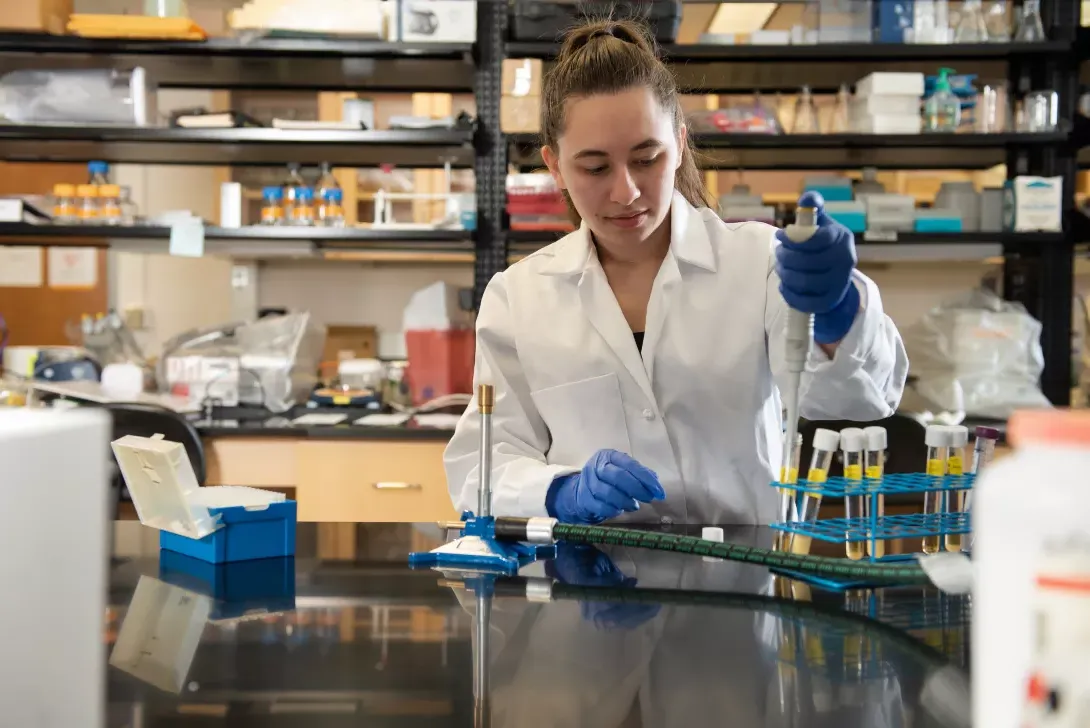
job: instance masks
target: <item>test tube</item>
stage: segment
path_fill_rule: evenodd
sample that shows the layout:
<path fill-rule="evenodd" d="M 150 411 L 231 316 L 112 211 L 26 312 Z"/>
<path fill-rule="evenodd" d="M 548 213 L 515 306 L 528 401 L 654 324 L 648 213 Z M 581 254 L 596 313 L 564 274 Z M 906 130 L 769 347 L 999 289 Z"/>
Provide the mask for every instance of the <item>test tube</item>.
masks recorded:
<path fill-rule="evenodd" d="M 827 480 L 829 468 L 834 454 L 838 448 L 840 436 L 838 432 L 826 429 L 817 429 L 814 434 L 812 459 L 807 476 L 807 481 L 811 487 L 818 486 Z M 799 522 L 812 523 L 817 521 L 822 497 L 821 493 L 803 492 L 799 509 Z M 792 553 L 809 554 L 811 537 L 796 534 L 791 540 L 791 549 Z"/>
<path fill-rule="evenodd" d="M 885 452 L 887 445 L 887 434 L 885 428 L 878 426 L 871 426 L 864 429 L 867 439 L 867 449 L 865 455 L 865 476 L 868 481 L 877 482 L 881 480 L 884 475 L 884 468 Z M 868 497 L 866 501 L 866 512 L 869 522 L 884 517 L 884 494 L 879 493 Z M 871 537 L 867 544 L 868 554 L 876 558 L 882 558 L 884 555 L 885 541 L 877 538 L 872 532 Z M 871 508 L 876 510 L 872 517 Z"/>
<path fill-rule="evenodd" d="M 795 442 L 792 449 L 790 462 L 782 465 L 780 475 L 780 483 L 791 484 L 797 483 L 803 438 L 801 434 L 796 434 Z M 795 507 L 795 490 L 788 488 L 780 488 L 780 499 L 779 521 L 784 522 L 791 522 L 797 520 L 797 513 Z M 779 531 L 776 535 L 775 546 L 776 550 L 788 550 L 792 535 L 785 531 Z"/>
<path fill-rule="evenodd" d="M 847 481 L 845 495 L 845 514 L 847 519 L 864 519 L 865 499 L 863 480 L 863 455 L 866 445 L 866 434 L 861 428 L 846 428 L 840 431 L 840 447 L 843 453 L 843 469 L 845 480 Z M 850 527 L 846 534 L 845 548 L 847 557 L 852 560 L 861 560 L 865 552 L 865 542 L 861 540 L 846 540 L 860 535 L 866 531 Z"/>
<path fill-rule="evenodd" d="M 979 474 L 991 462 L 1000 433 L 996 428 L 985 426 L 976 426 L 974 433 L 975 437 L 973 457 L 970 473 Z M 964 510 L 970 513 L 972 504 L 972 489 L 966 493 Z"/>
<path fill-rule="evenodd" d="M 925 443 L 927 447 L 927 455 L 926 474 L 940 480 L 946 475 L 949 434 L 945 427 L 940 425 L 931 425 L 926 428 Z M 942 509 L 943 491 L 930 491 L 924 493 L 924 514 L 928 516 L 934 516 L 934 519 L 925 519 L 928 530 L 938 530 L 938 522 Z M 936 554 L 940 549 L 940 539 L 938 535 L 924 537 L 922 549 L 925 554 Z"/>
<path fill-rule="evenodd" d="M 950 448 L 947 455 L 947 475 L 960 476 L 964 474 L 964 450 L 968 443 L 968 428 L 960 425 L 947 427 Z M 967 491 L 961 490 L 944 492 L 947 512 L 963 512 L 965 503 L 964 498 Z M 945 538 L 946 551 L 960 551 L 962 547 L 962 534 L 947 534 Z"/>

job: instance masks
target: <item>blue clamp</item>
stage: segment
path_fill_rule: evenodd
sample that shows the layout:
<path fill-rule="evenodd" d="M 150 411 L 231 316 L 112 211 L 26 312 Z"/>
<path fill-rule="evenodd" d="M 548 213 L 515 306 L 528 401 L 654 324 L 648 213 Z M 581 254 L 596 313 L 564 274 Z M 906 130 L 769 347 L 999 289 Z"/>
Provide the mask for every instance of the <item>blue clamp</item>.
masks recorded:
<path fill-rule="evenodd" d="M 414 552 L 409 554 L 409 564 L 411 568 L 435 568 L 441 570 L 464 571 L 515 575 L 524 566 L 542 558 L 554 558 L 556 551 L 555 545 L 541 545 L 498 541 L 495 537 L 495 518 L 491 516 L 478 517 L 469 511 L 462 513 L 464 523 L 461 537 L 427 552 Z"/>

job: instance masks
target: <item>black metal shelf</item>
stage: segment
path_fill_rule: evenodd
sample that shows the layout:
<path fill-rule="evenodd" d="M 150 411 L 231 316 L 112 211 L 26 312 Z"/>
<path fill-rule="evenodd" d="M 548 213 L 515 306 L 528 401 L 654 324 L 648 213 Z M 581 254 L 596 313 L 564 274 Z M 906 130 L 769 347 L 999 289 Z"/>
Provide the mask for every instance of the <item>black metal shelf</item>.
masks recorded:
<path fill-rule="evenodd" d="M 768 61 L 813 62 L 928 60 L 954 61 L 963 60 L 1003 60 L 1016 56 L 1035 56 L 1068 52 L 1072 50 L 1072 43 L 1060 41 L 1048 41 L 1039 43 L 924 44 L 871 43 L 776 45 L 666 44 L 659 48 L 665 60 L 673 62 L 744 60 Z M 509 41 L 506 46 L 506 56 L 554 59 L 560 48 L 558 43 L 542 42 Z"/>
<path fill-rule="evenodd" d="M 1069 40 L 1026 44 L 1003 43 L 973 44 L 878 44 L 747 45 L 675 44 L 663 46 L 661 55 L 670 63 L 680 88 L 688 93 L 751 94 L 755 91 L 795 93 L 801 85 L 809 85 L 816 93 L 835 92 L 843 83 L 852 86 L 869 73 L 879 71 L 935 73 L 936 66 L 955 62 L 960 73 L 975 74 L 982 78 L 1007 77 L 1010 64 L 1023 62 L 1034 63 L 1046 57 L 1062 57 L 1072 53 L 1073 45 Z M 506 47 L 508 56 L 526 56 L 547 59 L 553 58 L 560 46 L 547 42 L 509 42 Z"/>
<path fill-rule="evenodd" d="M 464 43 L 401 43 L 372 40 L 286 37 L 252 39 L 214 38 L 204 41 L 175 41 L 119 39 L 93 39 L 70 36 L 0 33 L 0 71 L 48 68 L 100 68 L 107 57 L 116 68 L 145 67 L 163 88 L 275 89 L 413 91 L 473 91 L 473 44 Z"/>
<path fill-rule="evenodd" d="M 473 232 L 462 230 L 417 230 L 397 229 L 259 226 L 225 228 L 217 226 L 206 226 L 203 233 L 206 240 L 239 241 L 306 241 L 333 246 L 350 243 L 354 247 L 369 245 L 408 245 L 419 248 L 472 249 Z M 72 225 L 16 223 L 0 223 L 0 240 L 9 241 L 14 238 L 54 239 L 95 238 L 134 240 L 170 239 L 171 228 L 166 226 L 136 225 L 132 226 L 110 225 Z"/>
<path fill-rule="evenodd" d="M 698 164 L 705 169 L 727 168 L 813 170 L 856 169 L 865 166 L 887 169 L 983 169 L 1007 162 L 1007 148 L 1018 146 L 1041 148 L 1065 143 L 1069 136 L 1063 132 L 1050 133 L 944 134 L 940 133 L 896 135 L 860 134 L 716 134 L 698 133 L 694 135 Z M 542 168 L 538 134 L 509 134 L 511 162 L 525 169 Z"/>
<path fill-rule="evenodd" d="M 120 127 L 102 126 L 92 127 L 53 125 L 43 126 L 11 125 L 0 127 L 0 158 L 9 161 L 60 162 L 84 162 L 98 159 L 118 163 L 251 166 L 292 163 L 313 164 L 330 161 L 344 167 L 392 164 L 407 167 L 438 167 L 447 162 L 459 167 L 469 167 L 473 164 L 472 132 L 468 130 L 380 131 L 309 130 L 286 130 L 267 128 L 203 129 Z"/>

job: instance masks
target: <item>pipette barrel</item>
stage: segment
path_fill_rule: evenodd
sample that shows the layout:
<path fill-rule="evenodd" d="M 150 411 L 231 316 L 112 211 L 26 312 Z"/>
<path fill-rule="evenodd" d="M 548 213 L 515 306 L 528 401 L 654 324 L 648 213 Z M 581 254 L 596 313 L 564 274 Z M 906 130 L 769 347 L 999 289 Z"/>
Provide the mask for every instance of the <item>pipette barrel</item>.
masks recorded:
<path fill-rule="evenodd" d="M 491 517 L 491 503 L 492 499 L 491 484 L 492 460 L 492 416 L 494 405 L 494 389 L 492 385 L 482 383 L 478 388 L 478 411 L 481 419 L 480 430 L 478 517 Z"/>

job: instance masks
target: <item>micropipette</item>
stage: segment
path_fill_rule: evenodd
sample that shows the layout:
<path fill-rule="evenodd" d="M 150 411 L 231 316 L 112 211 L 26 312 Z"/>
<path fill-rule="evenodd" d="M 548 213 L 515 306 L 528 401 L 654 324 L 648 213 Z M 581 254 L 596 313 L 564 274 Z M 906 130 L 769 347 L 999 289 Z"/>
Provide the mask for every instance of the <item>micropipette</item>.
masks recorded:
<path fill-rule="evenodd" d="M 861 428 L 846 428 L 840 431 L 840 446 L 843 453 L 843 465 L 844 477 L 847 482 L 845 497 L 845 516 L 850 522 L 854 519 L 861 522 L 864 518 L 864 507 L 865 499 L 863 482 L 863 452 L 866 446 L 866 435 Z M 861 528 L 850 527 L 845 534 L 846 539 L 845 546 L 847 558 L 854 560 L 863 559 L 865 547 L 863 540 L 847 540 L 860 535 Z"/>
<path fill-rule="evenodd" d="M 931 425 L 926 428 L 925 441 L 927 448 L 926 474 L 940 480 L 946 475 L 948 445 L 950 440 L 948 431 L 942 425 Z M 924 493 L 924 504 L 925 522 L 929 530 L 939 530 L 943 496 L 943 491 L 929 491 Z M 938 535 L 923 537 L 922 551 L 927 554 L 939 553 L 940 548 L 940 539 Z"/>
<path fill-rule="evenodd" d="M 884 468 L 885 452 L 887 445 L 887 434 L 885 428 L 878 426 L 871 426 L 864 429 L 867 439 L 867 448 L 865 456 L 865 478 L 875 484 L 884 477 Z M 884 494 L 878 493 L 867 497 L 866 510 L 868 521 L 880 519 L 884 516 Z M 881 539 L 877 539 L 873 533 L 867 543 L 868 553 L 876 558 L 884 557 L 885 542 Z M 872 517 L 871 508 L 876 511 Z"/>
<path fill-rule="evenodd" d="M 790 461 L 798 429 L 799 407 L 799 392 L 802 373 L 805 369 L 813 336 L 814 318 L 812 314 L 796 310 L 788 307 L 786 314 L 784 355 L 787 374 L 787 390 L 783 392 L 786 415 L 785 435 L 782 445 L 782 464 Z M 784 228 L 784 233 L 788 239 L 795 243 L 803 243 L 810 239 L 818 229 L 817 220 L 817 207 L 800 207 L 796 210 L 796 222 Z"/>
<path fill-rule="evenodd" d="M 838 432 L 825 429 L 817 429 L 814 434 L 812 460 L 807 476 L 808 485 L 813 488 L 820 488 L 820 484 L 826 482 L 830 465 L 834 454 L 838 447 L 840 436 Z M 803 492 L 799 512 L 799 521 L 809 523 L 817 522 L 822 497 L 821 493 Z M 797 554 L 808 554 L 811 546 L 811 537 L 795 534 L 791 541 L 791 552 Z"/>
<path fill-rule="evenodd" d="M 947 474 L 959 476 L 964 474 L 964 450 L 968 443 L 968 428 L 963 426 L 951 426 L 947 428 L 950 448 L 947 458 Z M 945 512 L 963 512 L 967 491 L 963 490 L 945 492 L 946 505 Z M 962 534 L 948 534 L 945 538 L 946 551 L 961 551 L 962 545 Z"/>

